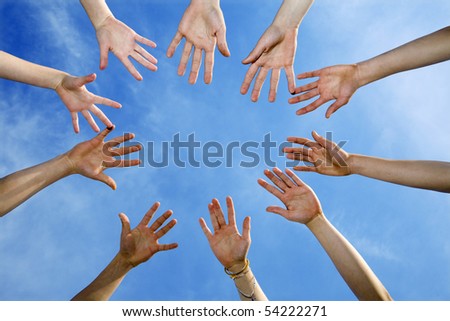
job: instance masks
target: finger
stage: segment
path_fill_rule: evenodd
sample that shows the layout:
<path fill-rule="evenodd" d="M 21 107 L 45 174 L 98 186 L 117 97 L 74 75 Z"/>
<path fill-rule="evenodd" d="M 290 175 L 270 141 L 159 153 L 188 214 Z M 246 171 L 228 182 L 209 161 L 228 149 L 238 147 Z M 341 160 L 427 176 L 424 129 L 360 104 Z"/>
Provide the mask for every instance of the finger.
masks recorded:
<path fill-rule="evenodd" d="M 257 72 L 259 67 L 257 65 L 253 64 L 249 67 L 249 68 L 246 74 L 240 90 L 241 94 L 245 94 L 247 93 L 251 83 Z"/>
<path fill-rule="evenodd" d="M 189 77 L 189 80 L 188 80 L 190 84 L 195 84 L 197 80 L 200 67 L 202 60 L 202 50 L 198 48 L 195 48 L 194 51 L 192 63 L 191 70 Z"/>
<path fill-rule="evenodd" d="M 160 203 L 159 202 L 155 202 L 146 213 L 139 224 L 139 225 L 143 226 L 147 226 L 152 218 L 154 214 L 158 209 L 160 205 Z"/>
<path fill-rule="evenodd" d="M 222 28 L 216 33 L 218 49 L 221 53 L 223 56 L 228 57 L 230 56 L 230 51 L 229 51 L 226 39 L 226 27 Z"/>
<path fill-rule="evenodd" d="M 251 218 L 247 216 L 244 220 L 243 223 L 242 235 L 244 239 L 249 240 L 251 239 L 250 233 L 251 227 Z"/>
<path fill-rule="evenodd" d="M 178 74 L 179 76 L 183 76 L 185 73 L 187 65 L 191 52 L 193 46 L 191 45 L 193 44 L 187 41 L 185 43 L 182 55 L 179 65 L 178 70 Z"/>
<path fill-rule="evenodd" d="M 116 190 L 117 187 L 115 181 L 109 176 L 108 176 L 102 172 L 98 174 L 93 178 L 104 183 L 110 187 L 114 190 Z"/>
<path fill-rule="evenodd" d="M 112 107 L 115 108 L 121 108 L 122 106 L 121 104 L 117 102 L 107 98 L 96 95 L 93 94 L 93 101 L 95 104 L 99 104 Z"/>
<path fill-rule="evenodd" d="M 82 114 L 85 118 L 89 124 L 95 132 L 99 132 L 100 130 L 98 126 L 92 116 L 89 112 L 88 110 L 85 110 L 81 111 Z"/>
<path fill-rule="evenodd" d="M 285 209 L 278 206 L 270 206 L 266 208 L 266 211 L 272 213 L 280 215 L 284 217 L 284 216 L 288 215 L 289 211 Z"/>
<path fill-rule="evenodd" d="M 333 149 L 336 145 L 334 142 L 325 138 L 320 135 L 315 131 L 313 131 L 312 134 L 313 138 L 320 144 L 320 146 L 328 150 Z"/>
<path fill-rule="evenodd" d="M 284 192 L 287 188 L 288 187 L 279 177 L 269 170 L 265 170 L 264 172 L 267 177 L 279 188 Z"/>
<path fill-rule="evenodd" d="M 292 104 L 308 100 L 320 94 L 318 88 L 313 88 L 313 89 L 303 94 L 293 97 L 292 98 L 287 101 Z"/>
<path fill-rule="evenodd" d="M 207 225 L 204 219 L 202 218 L 200 218 L 199 221 L 201 228 L 208 241 L 210 241 L 213 235 L 212 235 L 211 231 Z"/>
<path fill-rule="evenodd" d="M 214 52 L 212 51 L 205 51 L 204 78 L 205 85 L 206 84 L 210 84 L 212 81 L 213 74 L 214 60 Z"/>
<path fill-rule="evenodd" d="M 152 63 L 143 57 L 137 52 L 135 52 L 131 54 L 131 57 L 137 61 L 140 64 L 146 68 L 151 71 L 155 71 L 157 70 L 157 66 L 156 66 Z"/>
<path fill-rule="evenodd" d="M 210 214 L 210 218 L 213 228 L 213 229 L 215 232 L 220 229 L 220 225 L 219 224 L 216 216 L 214 210 L 214 206 L 211 202 L 209 205 L 208 203 L 208 209 Z"/>
<path fill-rule="evenodd" d="M 296 114 L 298 115 L 302 115 L 310 112 L 316 109 L 323 104 L 329 100 L 324 99 L 321 97 L 320 97 L 312 103 L 305 107 L 298 110 L 297 110 Z"/>
<path fill-rule="evenodd" d="M 151 48 L 156 48 L 156 43 L 151 40 L 148 39 L 144 37 L 139 35 L 140 34 L 136 34 L 135 36 L 135 40 L 148 46 L 153 47 Z"/>
<path fill-rule="evenodd" d="M 235 213 L 233 201 L 231 197 L 229 195 L 226 199 L 228 215 L 228 219 L 229 225 L 235 226 L 236 224 L 235 217 Z"/>
<path fill-rule="evenodd" d="M 130 222 L 128 217 L 123 213 L 119 213 L 119 218 L 121 221 L 122 226 L 121 235 L 121 239 L 124 239 L 131 231 Z"/>
<path fill-rule="evenodd" d="M 126 68 L 130 73 L 136 80 L 141 81 L 143 78 L 131 62 L 128 57 L 124 57 L 123 59 L 119 57 L 118 57 Z"/>
<path fill-rule="evenodd" d="M 95 138 L 96 139 L 98 139 L 103 142 L 104 140 L 109 134 L 115 128 L 114 125 L 110 127 L 107 127 L 100 132 Z"/>
<path fill-rule="evenodd" d="M 273 69 L 271 73 L 271 78 L 269 96 L 269 102 L 274 102 L 276 98 L 277 90 L 279 82 L 280 70 L 281 69 Z"/>
<path fill-rule="evenodd" d="M 176 225 L 177 221 L 178 220 L 174 219 L 169 222 L 169 223 L 164 226 L 156 233 L 155 232 L 155 236 L 159 239 L 161 238 L 166 234 Z"/>
<path fill-rule="evenodd" d="M 109 46 L 105 43 L 104 44 L 100 43 L 100 69 L 103 70 L 107 67 L 108 63 Z"/>
<path fill-rule="evenodd" d="M 349 102 L 349 99 L 347 98 L 338 98 L 334 103 L 329 106 L 326 112 L 326 118 L 328 118 L 336 111 L 341 107 L 345 105 Z"/>
<path fill-rule="evenodd" d="M 251 96 L 251 100 L 255 103 L 258 99 L 260 95 L 261 89 L 264 83 L 269 70 L 263 67 L 261 67 L 257 76 L 255 82 Z"/>
<path fill-rule="evenodd" d="M 92 106 L 89 110 L 95 115 L 108 127 L 114 126 L 113 125 L 113 124 L 108 118 L 97 106 L 93 105 Z"/>
<path fill-rule="evenodd" d="M 293 172 L 289 169 L 287 169 L 289 168 L 285 169 L 287 175 L 294 181 L 297 186 L 302 186 L 306 184 Z"/>
<path fill-rule="evenodd" d="M 310 172 L 318 172 L 317 168 L 314 166 L 294 166 L 293 169 L 297 171 Z"/>
<path fill-rule="evenodd" d="M 258 179 L 258 181 L 259 185 L 266 189 L 266 190 L 272 194 L 276 197 L 280 199 L 284 196 L 283 195 L 282 192 L 262 179 Z"/>
<path fill-rule="evenodd" d="M 155 231 L 163 225 L 164 223 L 173 213 L 171 210 L 169 210 L 165 212 L 149 227 L 150 231 L 154 232 Z"/>
<path fill-rule="evenodd" d="M 321 70 L 317 70 L 315 71 L 305 72 L 298 75 L 297 74 L 297 79 L 305 79 L 309 78 L 318 77 L 319 75 L 319 71 Z"/>
<path fill-rule="evenodd" d="M 134 133 L 125 133 L 124 135 L 116 137 L 110 140 L 106 143 L 108 146 L 109 147 L 114 147 L 119 145 L 124 142 L 128 141 L 136 137 Z"/>
<path fill-rule="evenodd" d="M 130 146 L 127 146 L 119 148 L 113 149 L 110 151 L 111 153 L 112 154 L 108 156 L 121 156 L 130 154 L 134 152 L 136 152 L 142 149 L 142 146 L 140 145 L 134 145 Z"/>
<path fill-rule="evenodd" d="M 104 162 L 104 167 L 107 168 L 122 168 L 136 166 L 141 164 L 141 162 L 139 159 L 127 160 L 125 160 L 117 159 L 112 161 L 106 162 Z"/>
<path fill-rule="evenodd" d="M 183 37 L 181 33 L 177 31 L 169 46 L 166 54 L 168 58 L 174 57 L 173 56 L 175 51 L 181 41 Z"/>
<path fill-rule="evenodd" d="M 138 45 L 135 46 L 135 51 L 139 54 L 145 59 L 152 63 L 152 64 L 156 64 L 158 61 L 155 57 L 146 51 L 145 49 Z"/>
<path fill-rule="evenodd" d="M 294 93 L 295 94 L 297 94 L 308 91 L 317 87 L 318 85 L 318 81 L 314 81 L 314 82 L 309 83 L 305 85 L 295 88 Z"/>
<path fill-rule="evenodd" d="M 297 137 L 291 137 L 291 136 L 287 138 L 288 143 L 289 142 L 294 142 L 292 143 L 303 145 L 310 148 L 316 147 L 316 148 L 321 146 L 316 142 L 305 138 Z M 290 148 L 292 147 L 287 147 L 284 149 Z"/>
<path fill-rule="evenodd" d="M 291 94 L 293 94 L 294 93 L 296 84 L 295 83 L 295 75 L 293 65 L 292 65 L 288 67 L 285 67 L 285 71 L 287 79 L 288 85 L 288 89 Z"/>
<path fill-rule="evenodd" d="M 308 162 L 312 163 L 309 156 L 307 155 L 296 152 L 297 153 L 287 153 L 286 156 L 289 159 L 301 161 Z"/>
<path fill-rule="evenodd" d="M 176 243 L 171 243 L 169 244 L 159 244 L 158 249 L 158 251 L 165 251 L 174 249 L 178 247 L 178 244 Z"/>
<path fill-rule="evenodd" d="M 75 133 L 79 133 L 79 127 L 78 116 L 77 112 L 71 112 L 72 123 Z"/>
<path fill-rule="evenodd" d="M 217 199 L 213 199 L 212 204 L 213 202 L 214 210 L 214 215 L 215 215 L 220 226 L 225 226 L 226 224 L 226 223 L 222 209 L 218 200 Z"/>
<path fill-rule="evenodd" d="M 289 187 L 294 187 L 294 184 L 289 177 L 284 174 L 280 169 L 276 168 L 274 168 L 274 173 Z"/>

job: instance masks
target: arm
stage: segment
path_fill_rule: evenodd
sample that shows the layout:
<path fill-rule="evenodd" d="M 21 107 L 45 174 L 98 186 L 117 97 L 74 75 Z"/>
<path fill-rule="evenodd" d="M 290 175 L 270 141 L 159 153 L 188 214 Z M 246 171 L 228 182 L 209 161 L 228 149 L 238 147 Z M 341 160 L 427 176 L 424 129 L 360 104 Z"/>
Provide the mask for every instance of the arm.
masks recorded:
<path fill-rule="evenodd" d="M 271 72 L 269 99 L 270 103 L 275 101 L 281 68 L 284 69 L 287 77 L 289 91 L 293 93 L 295 89 L 295 79 L 293 66 L 296 52 L 298 29 L 303 18 L 305 16 L 314 0 L 284 0 L 272 23 L 261 37 L 253 50 L 241 63 L 251 65 L 246 74 L 241 87 L 241 94 L 246 94 L 250 87 L 252 81 L 256 77 L 251 97 L 252 102 L 256 102 L 259 98 L 262 86 L 270 70 Z"/>
<path fill-rule="evenodd" d="M 0 50 L 0 77 L 3 78 L 28 84 L 39 87 L 51 89 L 55 90 L 71 114 L 74 131 L 79 133 L 78 112 L 81 112 L 93 129 L 98 132 L 99 128 L 93 118 L 91 113 L 97 116 L 107 127 L 111 127 L 113 124 L 95 104 L 101 104 L 117 108 L 121 108 L 120 104 L 109 99 L 92 94 L 86 89 L 85 85 L 92 82 L 96 79 L 96 75 L 92 74 L 81 77 L 74 77 L 62 71 L 32 63 L 21 59 Z"/>
<path fill-rule="evenodd" d="M 119 148 L 113 148 L 120 144 L 133 138 L 134 134 L 127 134 L 116 138 L 104 143 L 104 140 L 113 128 L 107 128 L 91 140 L 78 144 L 70 151 L 44 163 L 16 172 L 0 179 L 0 216 L 3 216 L 46 187 L 67 176 L 74 174 L 80 174 L 86 177 L 100 181 L 108 185 L 113 189 L 116 189 L 116 183 L 112 178 L 103 173 L 106 168 L 115 167 L 126 167 L 138 165 L 140 160 L 119 160 L 114 157 L 125 155 L 140 150 L 140 145 L 136 145 Z"/>
<path fill-rule="evenodd" d="M 267 211 L 273 213 L 278 214 L 291 221 L 305 224 L 318 240 L 329 256 L 336 268 L 356 297 L 360 300 L 392 300 L 389 294 L 380 281 L 357 251 L 345 238 L 326 218 L 322 210 L 320 203 L 312 189 L 303 182 L 290 170 L 286 168 L 286 175 L 276 167 L 272 172 L 266 169 L 265 174 L 277 187 L 271 185 L 261 178 L 258 181 L 260 185 L 279 199 L 287 208 L 283 208 L 276 206 L 268 206 Z"/>
<path fill-rule="evenodd" d="M 215 256 L 224 267 L 226 273 L 233 279 L 241 300 L 246 301 L 265 301 L 267 298 L 258 283 L 251 270 L 247 256 L 251 241 L 250 234 L 250 217 L 244 218 L 242 235 L 240 235 L 236 225 L 234 207 L 231 197 L 227 197 L 228 221 L 227 225 L 223 212 L 217 199 L 213 199 L 212 203 L 208 205 L 211 221 L 214 231 L 214 235 L 209 228 L 204 219 L 200 218 L 199 222 L 204 233 Z"/>
<path fill-rule="evenodd" d="M 326 116 L 328 118 L 341 107 L 348 103 L 348 102 L 356 90 L 365 85 L 383 78 L 400 72 L 423 67 L 445 61 L 450 59 L 450 26 L 405 44 L 371 59 L 351 65 L 338 65 L 324 68 L 316 71 L 303 73 L 297 76 L 298 79 L 305 79 L 315 77 L 320 79 L 295 89 L 295 93 L 301 95 L 291 98 L 288 102 L 292 104 L 310 99 L 314 97 L 319 96 L 315 101 L 297 111 L 297 115 L 302 115 L 314 110 L 328 101 L 335 100 L 327 109 Z"/>
<path fill-rule="evenodd" d="M 182 77 L 185 73 L 189 58 L 191 54 L 192 48 L 194 48 L 191 70 L 189 77 L 189 83 L 194 84 L 196 83 L 202 59 L 203 51 L 205 54 L 204 77 L 204 83 L 209 84 L 212 80 L 214 61 L 214 54 L 216 43 L 223 56 L 228 57 L 230 54 L 226 40 L 226 28 L 224 19 L 219 0 L 191 0 L 190 4 L 186 10 L 180 22 L 177 32 L 167 50 L 167 57 L 171 58 L 183 38 L 186 38 L 186 40 L 178 69 L 178 75 Z"/>
<path fill-rule="evenodd" d="M 137 43 L 142 43 L 155 49 L 156 44 L 152 41 L 137 34 L 134 30 L 115 18 L 104 0 L 80 0 L 81 3 L 95 29 L 100 51 L 100 69 L 106 69 L 108 62 L 108 57 L 109 51 L 112 51 L 136 80 L 142 80 L 143 78 L 128 58 L 130 56 L 135 60 L 146 68 L 152 71 L 157 71 L 156 67 L 157 59 L 149 53 Z"/>
<path fill-rule="evenodd" d="M 174 249 L 178 246 L 176 243 L 166 244 L 159 244 L 157 241 L 175 226 L 176 222 L 175 218 L 159 230 L 158 230 L 172 214 L 172 211 L 167 211 L 161 216 L 149 227 L 146 227 L 159 207 L 159 203 L 155 203 L 145 215 L 137 227 L 131 230 L 128 217 L 124 214 L 120 212 L 119 217 L 122 223 L 122 229 L 120 245 L 120 249 L 118 253 L 103 271 L 99 275 L 95 280 L 73 298 L 72 300 L 84 301 L 99 300 L 108 300 L 115 291 L 129 271 L 140 264 L 149 260 L 156 252 Z"/>
<path fill-rule="evenodd" d="M 305 138 L 289 137 L 288 141 L 296 143 L 305 146 L 301 148 L 284 148 L 288 158 L 307 162 L 312 164 L 312 166 L 295 166 L 294 170 L 315 172 L 326 175 L 340 176 L 356 174 L 400 185 L 443 192 L 450 193 L 450 162 L 409 160 L 392 160 L 348 153 L 335 143 L 313 132 L 314 142 Z"/>

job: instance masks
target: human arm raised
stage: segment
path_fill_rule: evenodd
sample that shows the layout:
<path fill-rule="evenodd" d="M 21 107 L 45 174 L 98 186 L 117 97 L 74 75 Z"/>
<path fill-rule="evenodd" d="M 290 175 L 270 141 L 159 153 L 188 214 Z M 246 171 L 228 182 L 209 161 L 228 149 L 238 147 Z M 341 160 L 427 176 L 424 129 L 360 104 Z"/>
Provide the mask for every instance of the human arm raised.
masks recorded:
<path fill-rule="evenodd" d="M 295 166 L 294 170 L 314 172 L 326 175 L 337 176 L 356 174 L 392 183 L 417 188 L 432 190 L 440 192 L 450 193 L 450 162 L 435 161 L 427 160 L 393 160 L 348 153 L 335 143 L 313 132 L 312 135 L 314 140 L 310 140 L 306 138 L 289 137 L 288 141 L 305 146 L 303 147 L 286 147 L 284 151 L 289 159 L 293 159 L 310 163 L 310 166 Z"/>
<path fill-rule="evenodd" d="M 172 214 L 172 210 L 167 211 L 157 219 L 154 222 L 149 228 L 148 225 L 160 205 L 157 201 L 144 216 L 140 223 L 133 229 L 130 228 L 130 222 L 127 216 L 123 213 L 119 214 L 122 226 L 119 252 L 95 280 L 73 298 L 74 301 L 91 301 L 108 300 L 123 280 L 127 273 L 135 267 L 149 260 L 157 252 L 170 250 L 178 247 L 177 243 L 163 244 L 159 244 L 158 240 L 173 228 L 177 221 L 174 219 L 159 229 Z"/>
<path fill-rule="evenodd" d="M 94 131 L 101 131 L 90 113 L 96 116 L 108 127 L 114 125 L 106 116 L 95 104 L 101 104 L 116 108 L 120 108 L 121 104 L 112 100 L 102 97 L 93 94 L 86 89 L 85 85 L 92 82 L 96 79 L 96 75 L 92 74 L 81 77 L 72 76 L 66 72 L 40 65 L 21 59 L 3 51 L 0 51 L 0 77 L 6 79 L 20 82 L 39 87 L 52 89 L 56 92 L 71 114 L 73 127 L 75 132 L 79 133 L 78 112 L 81 112 Z"/>
<path fill-rule="evenodd" d="M 81 143 L 77 145 L 69 151 L 50 160 L 40 164 L 14 173 L 0 179 L 0 216 L 3 216 L 46 187 L 67 176 L 74 174 L 79 174 L 89 178 L 103 182 L 113 189 L 116 189 L 116 183 L 112 178 L 104 173 L 105 169 L 113 167 L 126 167 L 139 165 L 140 161 L 136 160 L 116 159 L 115 157 L 129 154 L 137 151 L 141 149 L 141 145 L 135 145 L 123 147 L 116 147 L 124 142 L 134 138 L 134 134 L 126 134 L 106 142 L 104 140 L 114 127 L 104 129 L 104 130 L 92 139 Z"/>
<path fill-rule="evenodd" d="M 271 71 L 269 97 L 269 102 L 275 102 L 281 69 L 284 69 L 287 79 L 289 92 L 293 93 L 295 89 L 295 84 L 294 63 L 297 44 L 297 35 L 300 24 L 313 2 L 313 0 L 284 0 L 272 23 L 266 30 L 257 43 L 255 47 L 250 53 L 242 62 L 244 64 L 251 64 L 246 74 L 240 90 L 242 94 L 246 95 L 254 78 L 255 79 L 254 86 L 251 95 L 251 101 L 256 102 L 259 98 L 261 89 L 270 70 Z"/>
<path fill-rule="evenodd" d="M 289 99 L 289 103 L 293 104 L 311 99 L 318 96 L 318 98 L 311 103 L 297 111 L 297 115 L 303 115 L 316 109 L 329 101 L 333 101 L 326 111 L 326 117 L 328 118 L 337 110 L 348 103 L 354 93 L 361 87 L 370 83 L 394 74 L 405 71 L 419 68 L 442 62 L 450 59 L 450 27 L 446 27 L 430 34 L 417 39 L 370 59 L 355 64 L 337 65 L 310 72 L 306 72 L 298 75 L 297 79 L 307 79 L 317 77 L 318 79 L 295 89 L 295 93 L 299 95 Z"/>
<path fill-rule="evenodd" d="M 95 30 L 100 52 L 100 69 L 106 69 L 108 62 L 108 55 L 110 50 L 117 57 L 136 80 L 142 80 L 143 78 L 128 57 L 132 57 L 135 61 L 152 71 L 156 71 L 157 59 L 143 48 L 139 43 L 155 48 L 156 43 L 138 34 L 132 29 L 121 21 L 116 19 L 104 0 L 80 0 L 80 1 L 90 20 Z"/>
<path fill-rule="evenodd" d="M 226 201 L 228 214 L 228 223 L 226 223 L 224 215 L 219 202 L 217 199 L 213 199 L 208 208 L 210 214 L 210 218 L 214 233 L 212 233 L 204 219 L 200 218 L 199 223 L 204 233 L 215 256 L 224 267 L 225 272 L 233 279 L 241 300 L 246 301 L 265 301 L 267 298 L 258 283 L 249 265 L 247 254 L 251 243 L 250 230 L 250 217 L 244 218 L 242 236 L 238 231 L 235 219 L 234 205 L 231 197 L 227 197 Z"/>
<path fill-rule="evenodd" d="M 274 185 L 269 184 L 263 179 L 259 179 L 258 183 L 269 192 L 279 199 L 286 207 L 272 206 L 267 207 L 267 211 L 282 216 L 288 220 L 303 224 L 311 231 L 320 243 L 351 290 L 359 300 L 391 300 L 390 295 L 359 253 L 333 225 L 326 219 L 319 201 L 313 190 L 296 176 L 291 170 L 286 169 L 286 174 L 276 167 L 273 171 L 266 170 L 265 174 Z"/>
<path fill-rule="evenodd" d="M 207 85 L 212 82 L 214 61 L 214 54 L 216 45 L 223 56 L 228 57 L 231 55 L 227 45 L 226 36 L 226 27 L 224 17 L 221 9 L 219 0 L 191 0 L 190 4 L 184 13 L 179 25 L 177 32 L 167 50 L 167 57 L 172 58 L 175 52 L 182 39 L 185 38 L 186 40 L 178 69 L 178 75 L 182 76 L 185 74 L 187 65 L 193 48 L 191 72 L 188 80 L 190 84 L 195 84 L 197 80 L 199 71 L 202 61 L 203 52 L 205 53 L 204 72 L 204 81 Z"/>

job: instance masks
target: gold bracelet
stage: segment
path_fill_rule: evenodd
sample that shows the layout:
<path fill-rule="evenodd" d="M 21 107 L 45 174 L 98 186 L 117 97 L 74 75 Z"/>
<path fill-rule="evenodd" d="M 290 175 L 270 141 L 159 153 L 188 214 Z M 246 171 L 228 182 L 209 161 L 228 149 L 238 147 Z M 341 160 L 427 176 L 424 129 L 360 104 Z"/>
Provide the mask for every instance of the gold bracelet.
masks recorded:
<path fill-rule="evenodd" d="M 244 267 L 239 271 L 235 273 L 234 273 L 230 271 L 225 267 L 224 268 L 225 273 L 233 280 L 241 276 L 246 274 L 248 271 L 249 265 L 250 263 L 248 259 L 246 257 Z"/>

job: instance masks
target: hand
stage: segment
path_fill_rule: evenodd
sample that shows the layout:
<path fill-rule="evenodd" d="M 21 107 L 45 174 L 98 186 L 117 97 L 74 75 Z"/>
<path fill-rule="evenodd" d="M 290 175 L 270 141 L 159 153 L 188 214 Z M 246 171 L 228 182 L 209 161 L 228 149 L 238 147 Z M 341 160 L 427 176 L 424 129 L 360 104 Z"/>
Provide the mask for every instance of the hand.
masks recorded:
<path fill-rule="evenodd" d="M 189 77 L 189 83 L 194 84 L 196 83 L 202 59 L 202 51 L 205 51 L 204 82 L 207 84 L 211 83 L 213 74 L 214 56 L 215 47 L 217 42 L 219 51 L 226 57 L 231 56 L 226 41 L 226 28 L 223 14 L 218 4 L 213 5 L 200 4 L 192 1 L 184 14 L 178 27 L 178 30 L 167 50 L 167 57 L 171 58 L 183 37 L 187 39 L 186 40 L 178 69 L 178 75 L 182 77 L 185 73 L 187 64 L 193 47 L 194 47 L 191 70 Z"/>
<path fill-rule="evenodd" d="M 159 244 L 158 240 L 168 232 L 176 225 L 177 221 L 173 219 L 160 229 L 159 229 L 172 214 L 171 210 L 167 211 L 162 215 L 149 227 L 147 226 L 160 205 L 157 201 L 144 216 L 140 223 L 132 231 L 130 227 L 130 222 L 128 218 L 124 213 L 120 213 L 119 217 L 122 223 L 122 230 L 119 254 L 134 267 L 150 259 L 156 252 L 170 250 L 178 247 L 178 243 L 163 244 Z"/>
<path fill-rule="evenodd" d="M 251 96 L 251 101 L 256 102 L 259 98 L 262 86 L 269 71 L 272 70 L 270 83 L 269 102 L 275 102 L 281 68 L 284 69 L 287 77 L 289 91 L 293 94 L 295 87 L 295 77 L 293 67 L 297 43 L 297 29 L 288 29 L 284 32 L 278 27 L 271 25 L 265 32 L 259 40 L 256 46 L 246 59 L 241 62 L 244 64 L 251 64 L 246 74 L 241 87 L 241 94 L 246 94 L 254 77 L 256 78 Z M 259 69 L 258 75 L 256 75 Z"/>
<path fill-rule="evenodd" d="M 296 176 L 293 172 L 288 169 L 286 171 L 287 177 L 279 168 L 274 168 L 273 173 L 269 170 L 264 171 L 265 174 L 279 189 L 269 184 L 264 179 L 258 179 L 258 183 L 264 188 L 278 198 L 286 207 L 286 209 L 276 206 L 269 206 L 266 210 L 272 213 L 278 214 L 291 221 L 307 224 L 309 222 L 318 215 L 323 215 L 322 209 L 319 201 L 313 190 Z"/>
<path fill-rule="evenodd" d="M 105 169 L 113 167 L 126 167 L 135 166 L 140 164 L 140 160 L 134 160 L 116 159 L 115 157 L 129 154 L 140 150 L 142 145 L 135 145 L 117 148 L 113 148 L 124 142 L 134 138 L 134 134 L 128 134 L 112 139 L 108 142 L 104 142 L 105 138 L 115 127 L 105 129 L 94 138 L 77 145 L 65 155 L 71 166 L 72 172 L 79 174 L 92 179 L 101 181 L 109 186 L 114 190 L 116 189 L 116 183 L 112 178 L 103 173 Z"/>
<path fill-rule="evenodd" d="M 208 205 L 211 221 L 214 231 L 214 235 L 209 229 L 204 219 L 200 218 L 199 222 L 213 252 L 222 265 L 226 268 L 229 268 L 238 264 L 242 265 L 245 261 L 251 243 L 250 232 L 250 217 L 245 217 L 243 224 L 242 236 L 239 232 L 236 225 L 234 208 L 231 196 L 226 198 L 228 213 L 228 224 L 226 223 L 223 212 L 217 199 L 213 199 L 211 204 Z"/>
<path fill-rule="evenodd" d="M 287 141 L 306 146 L 301 148 L 296 148 L 288 147 L 284 148 L 284 152 L 287 153 L 286 157 L 290 159 L 308 162 L 314 166 L 295 166 L 293 170 L 314 172 L 326 175 L 335 176 L 343 176 L 351 174 L 350 155 L 346 152 L 337 144 L 319 135 L 314 131 L 313 131 L 312 135 L 315 141 L 312 141 L 305 138 L 288 137 Z"/>
<path fill-rule="evenodd" d="M 55 89 L 60 98 L 66 106 L 71 114 L 73 127 L 75 132 L 79 134 L 78 112 L 81 112 L 88 122 L 94 131 L 99 132 L 100 130 L 93 118 L 90 112 L 97 116 L 108 128 L 114 125 L 111 122 L 99 108 L 94 104 L 101 104 L 113 107 L 114 108 L 121 108 L 121 104 L 112 100 L 92 94 L 86 89 L 85 84 L 93 82 L 96 78 L 96 74 L 91 74 L 83 77 L 74 77 L 69 75 L 65 76 Z"/>
<path fill-rule="evenodd" d="M 326 112 L 326 118 L 328 118 L 341 107 L 347 104 L 352 96 L 359 87 L 358 74 L 358 65 L 338 65 L 311 72 L 306 72 L 298 75 L 297 79 L 305 79 L 315 77 L 319 77 L 319 79 L 306 85 L 295 88 L 295 94 L 302 94 L 288 100 L 292 104 L 308 100 L 314 97 L 319 96 L 315 101 L 296 111 L 297 115 L 302 115 L 311 112 L 330 100 L 335 100 L 328 108 Z"/>
<path fill-rule="evenodd" d="M 108 16 L 98 27 L 96 31 L 97 38 L 100 50 L 100 69 L 106 69 L 108 62 L 108 54 L 111 50 L 136 80 L 142 80 L 143 78 L 128 58 L 130 56 L 135 60 L 146 68 L 152 71 L 156 71 L 158 68 L 154 65 L 157 63 L 157 59 L 150 54 L 137 43 L 140 42 L 155 49 L 156 44 L 152 41 L 139 35 L 132 29 L 112 16 Z"/>

